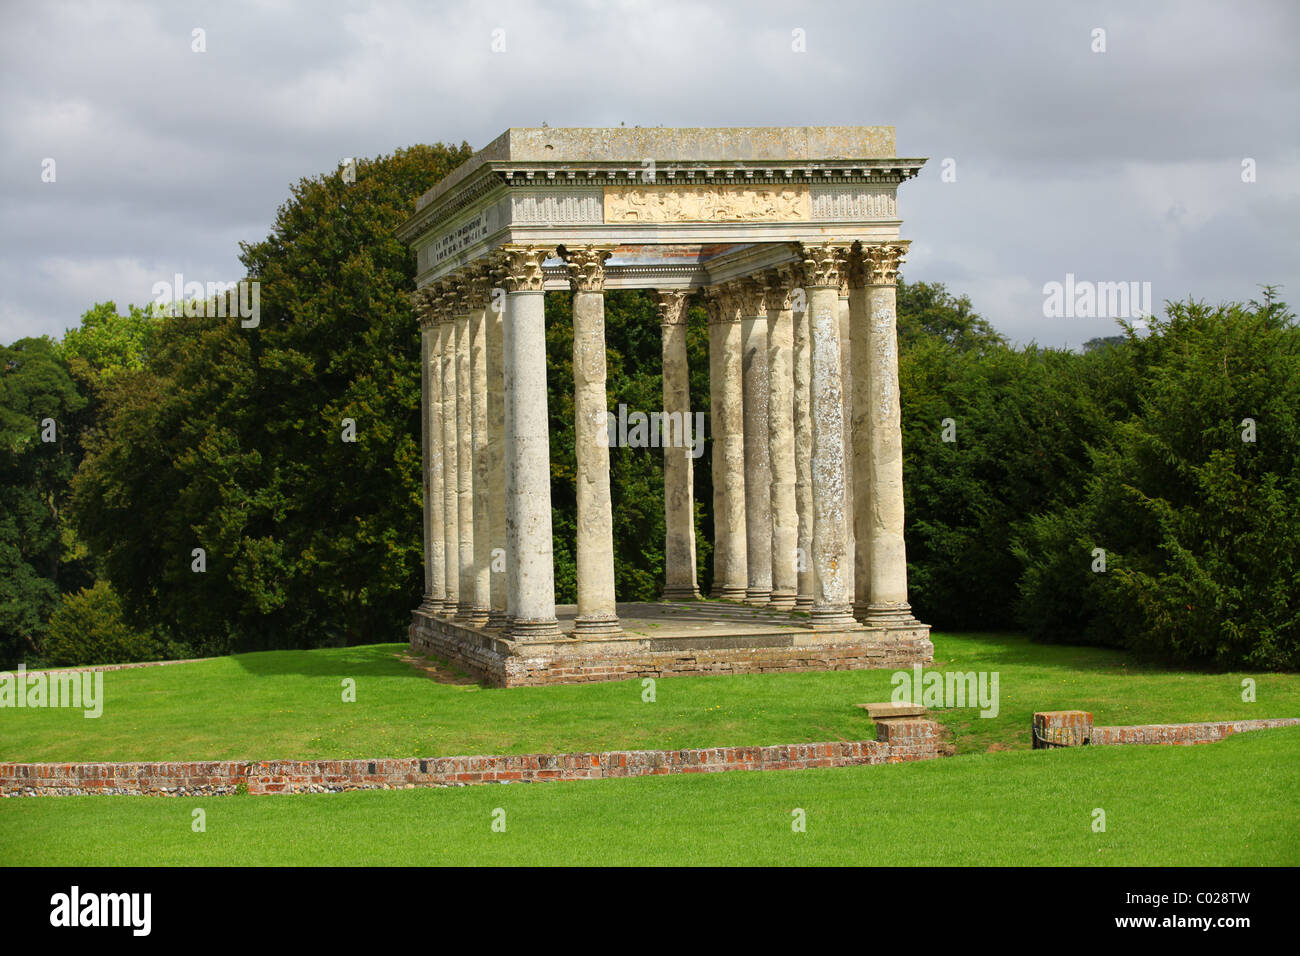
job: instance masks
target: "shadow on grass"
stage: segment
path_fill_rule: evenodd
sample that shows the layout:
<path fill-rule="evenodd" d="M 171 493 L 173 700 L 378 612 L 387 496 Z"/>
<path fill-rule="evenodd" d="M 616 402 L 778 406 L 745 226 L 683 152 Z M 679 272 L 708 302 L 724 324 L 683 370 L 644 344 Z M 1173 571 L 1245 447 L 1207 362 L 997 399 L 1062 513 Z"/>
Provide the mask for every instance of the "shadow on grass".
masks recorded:
<path fill-rule="evenodd" d="M 1121 672 L 1129 674 L 1173 674 L 1208 675 L 1255 672 L 1248 669 L 1174 663 L 1151 657 L 1139 657 L 1129 651 L 1086 644 L 1043 643 L 1031 640 L 1028 636 L 979 632 L 944 632 L 934 632 L 933 637 L 944 643 L 936 648 L 935 668 L 960 667 L 972 664 L 1010 664 L 1054 670 L 1105 672 Z M 953 650 L 956 644 L 960 655 L 952 661 L 945 658 L 944 652 Z"/>
<path fill-rule="evenodd" d="M 427 679 L 423 673 L 400 660 L 400 656 L 407 654 L 407 645 L 390 643 L 335 648 L 323 648 L 311 650 L 286 650 L 253 652 L 230 655 L 230 659 L 252 676 L 281 676 L 288 675 L 336 678 L 365 676 L 400 677 L 415 679 Z"/>

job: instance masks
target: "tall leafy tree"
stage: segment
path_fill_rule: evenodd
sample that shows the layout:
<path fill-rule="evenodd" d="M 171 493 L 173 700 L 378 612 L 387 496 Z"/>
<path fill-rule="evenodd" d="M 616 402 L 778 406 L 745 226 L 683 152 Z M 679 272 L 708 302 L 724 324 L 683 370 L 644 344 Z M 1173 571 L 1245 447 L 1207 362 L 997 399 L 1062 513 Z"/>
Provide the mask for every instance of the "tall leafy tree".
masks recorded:
<path fill-rule="evenodd" d="M 70 480 L 81 458 L 81 435 L 87 403 L 49 338 L 24 338 L 8 346 L 0 346 L 0 662 L 6 666 L 28 658 L 40 659 L 48 619 L 62 592 L 90 583 L 85 561 L 77 554 L 73 541 L 65 535 L 64 514 L 68 501 Z"/>
<path fill-rule="evenodd" d="M 463 146 L 416 146 L 357 166 L 355 183 L 331 173 L 296 183 L 266 240 L 242 247 L 248 279 L 261 284 L 257 327 L 245 328 L 238 318 L 174 317 L 160 322 L 140 372 L 122 372 L 106 389 L 105 427 L 76 483 L 77 526 L 99 554 L 130 615 L 158 623 L 202 652 L 391 639 L 419 599 L 421 554 L 418 339 L 408 297 L 414 278 L 414 258 L 393 232 L 411 213 L 411 201 L 471 155 Z M 345 419 L 352 420 L 356 441 L 344 441 Z"/>

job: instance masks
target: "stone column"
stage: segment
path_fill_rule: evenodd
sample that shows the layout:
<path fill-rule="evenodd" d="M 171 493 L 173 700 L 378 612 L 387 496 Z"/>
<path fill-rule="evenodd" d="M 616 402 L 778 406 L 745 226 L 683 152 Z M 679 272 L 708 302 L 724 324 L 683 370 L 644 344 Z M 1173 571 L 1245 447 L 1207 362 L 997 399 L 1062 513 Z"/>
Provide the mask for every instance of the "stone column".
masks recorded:
<path fill-rule="evenodd" d="M 855 489 L 853 448 L 852 407 L 853 396 L 852 329 L 849 294 L 849 250 L 844 248 L 841 252 L 839 298 L 840 363 L 841 374 L 845 488 L 844 495 L 844 512 L 846 519 L 847 553 L 845 572 L 851 589 L 855 589 Z"/>
<path fill-rule="evenodd" d="M 865 463 L 867 500 L 858 502 L 859 526 L 869 529 L 869 589 L 862 619 L 867 625 L 892 625 L 915 622 L 907 597 L 907 573 L 904 527 L 901 418 L 897 360 L 896 295 L 897 273 L 910 242 L 899 241 L 862 246 L 865 273 L 868 387 L 857 403 L 863 405 L 870 453 Z"/>
<path fill-rule="evenodd" d="M 772 551 L 771 472 L 768 426 L 768 332 L 762 285 L 751 279 L 738 280 L 736 293 L 740 302 L 743 351 L 742 379 L 747 559 L 747 604 L 769 605 L 772 588 Z"/>
<path fill-rule="evenodd" d="M 804 246 L 804 267 L 809 301 L 811 350 L 812 490 L 813 533 L 811 558 L 814 576 L 814 590 L 810 621 L 814 629 L 847 630 L 860 627 L 852 616 L 853 582 L 846 574 L 848 547 L 846 530 L 848 517 L 844 510 L 843 396 L 840 375 L 839 318 L 839 274 L 842 250 L 828 242 Z"/>
<path fill-rule="evenodd" d="M 741 332 L 737 304 L 724 289 L 710 289 L 706 299 L 710 315 L 710 375 L 715 534 L 713 598 L 743 601 L 747 592 L 744 440 L 743 425 Z"/>
<path fill-rule="evenodd" d="M 811 395 L 811 342 L 807 290 L 801 263 L 792 268 L 792 280 L 796 285 L 792 295 L 793 319 L 794 428 L 794 446 L 796 479 L 795 494 L 798 518 L 797 545 L 799 557 L 796 608 L 803 610 L 811 609 L 813 601 L 813 576 L 811 558 L 813 524 L 811 478 L 812 430 L 810 407 Z"/>
<path fill-rule="evenodd" d="M 470 351 L 470 322 L 467 282 L 459 276 L 454 295 L 455 333 L 457 472 L 459 592 L 456 619 L 467 623 L 474 619 L 475 582 L 474 577 L 473 473 L 472 397 Z"/>
<path fill-rule="evenodd" d="M 796 556 L 798 523 L 795 489 L 796 479 L 794 423 L 793 324 L 790 290 L 790 270 L 770 271 L 766 277 L 765 302 L 768 319 L 768 366 L 769 382 L 768 407 L 768 436 L 771 464 L 771 487 L 770 508 L 772 527 L 771 545 L 772 581 L 771 607 L 784 610 L 794 609 L 798 588 Z"/>
<path fill-rule="evenodd" d="M 445 586 L 444 614 L 451 617 L 459 606 L 459 522 L 457 422 L 457 397 L 455 351 L 455 322 L 451 299 L 444 283 L 441 298 L 441 320 L 439 326 L 439 345 L 441 360 L 443 483 L 443 543 Z"/>
<path fill-rule="evenodd" d="M 490 613 L 487 627 L 495 629 L 503 628 L 507 621 L 507 577 L 505 569 L 506 539 L 506 491 L 504 437 L 505 408 L 504 402 L 503 329 L 505 298 L 498 262 L 490 276 L 497 285 L 489 289 L 485 319 L 487 334 L 487 413 L 488 441 L 486 453 L 488 465 L 488 501 L 491 566 L 490 583 Z"/>
<path fill-rule="evenodd" d="M 665 581 L 663 599 L 671 601 L 700 599 L 697 582 L 693 487 L 693 459 L 687 438 L 702 444 L 703 434 L 694 434 L 690 400 L 686 318 L 689 295 L 686 291 L 658 291 L 658 307 L 661 323 L 663 406 L 667 425 L 664 447 L 665 549 Z M 672 429 L 675 422 L 680 423 L 674 435 Z"/>
<path fill-rule="evenodd" d="M 621 634 L 616 608 L 611 494 L 609 475 L 608 403 L 607 399 L 604 306 L 604 263 L 613 247 L 586 246 L 560 249 L 567 263 L 573 295 L 573 367 L 575 384 L 576 542 L 577 609 L 574 636 Z"/>
<path fill-rule="evenodd" d="M 488 279 L 480 272 L 469 280 L 469 360 L 471 403 L 470 416 L 471 446 L 472 554 L 472 576 L 473 588 L 468 623 L 480 627 L 487 625 L 490 613 L 491 553 L 489 498 L 487 395 L 487 323 L 486 316 Z"/>
<path fill-rule="evenodd" d="M 445 572 L 443 548 L 443 511 L 441 413 L 441 361 L 436 290 L 426 287 L 417 291 L 414 298 L 418 312 L 421 343 L 421 426 L 425 587 L 420 609 L 431 614 L 441 613 L 445 602 Z"/>
<path fill-rule="evenodd" d="M 546 366 L 543 263 L 551 254 L 551 248 L 533 245 L 509 245 L 504 250 L 504 281 L 507 292 L 503 332 L 506 489 L 508 636 L 515 640 L 546 640 L 561 636 L 555 611 Z"/>

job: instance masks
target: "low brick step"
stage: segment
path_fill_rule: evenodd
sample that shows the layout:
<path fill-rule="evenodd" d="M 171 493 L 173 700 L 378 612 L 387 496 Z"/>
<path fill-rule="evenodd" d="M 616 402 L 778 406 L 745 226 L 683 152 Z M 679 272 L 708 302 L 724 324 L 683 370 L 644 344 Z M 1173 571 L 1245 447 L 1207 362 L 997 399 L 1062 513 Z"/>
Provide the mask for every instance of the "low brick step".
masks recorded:
<path fill-rule="evenodd" d="M 869 703 L 857 704 L 856 706 L 867 711 L 870 717 L 876 720 L 894 718 L 923 717 L 927 715 L 927 708 L 920 705 L 889 702 Z"/>

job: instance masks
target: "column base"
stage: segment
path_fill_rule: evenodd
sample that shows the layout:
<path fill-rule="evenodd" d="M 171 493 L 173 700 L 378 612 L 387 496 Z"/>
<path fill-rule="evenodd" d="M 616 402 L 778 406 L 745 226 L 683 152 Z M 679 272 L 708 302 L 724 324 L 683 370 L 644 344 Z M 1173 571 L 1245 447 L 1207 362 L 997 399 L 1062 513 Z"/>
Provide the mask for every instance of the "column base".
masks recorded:
<path fill-rule="evenodd" d="M 613 615 L 597 617 L 579 617 L 575 619 L 573 635 L 580 638 L 595 636 L 604 636 L 617 635 L 623 632 L 619 619 Z"/>
<path fill-rule="evenodd" d="M 856 603 L 853 610 L 855 618 L 868 626 L 895 626 L 917 623 L 908 602 L 898 603 Z"/>
<path fill-rule="evenodd" d="M 438 615 L 448 619 L 453 619 L 457 612 L 458 606 L 457 598 L 454 594 L 444 599 L 441 607 L 438 612 Z"/>
<path fill-rule="evenodd" d="M 445 602 L 443 598 L 425 595 L 418 609 L 427 613 L 436 615 L 442 613 Z"/>
<path fill-rule="evenodd" d="M 717 600 L 726 600 L 743 602 L 746 598 L 747 590 L 744 586 L 736 585 L 723 585 L 715 587 L 712 593 L 712 599 Z"/>
<path fill-rule="evenodd" d="M 508 622 L 508 618 L 505 610 L 493 608 L 490 612 L 486 627 L 489 629 L 502 629 L 506 627 Z"/>
<path fill-rule="evenodd" d="M 769 607 L 779 610 L 792 610 L 796 607 L 797 599 L 797 594 L 793 591 L 778 590 L 774 589 L 771 594 L 769 603 Z"/>
<path fill-rule="evenodd" d="M 557 620 L 553 618 L 546 620 L 526 620 L 517 618 L 508 621 L 505 630 L 505 634 L 509 639 L 517 641 L 550 640 L 563 636 Z"/>
<path fill-rule="evenodd" d="M 770 588 L 754 587 L 746 588 L 745 603 L 755 606 L 769 606 L 772 592 Z"/>
<path fill-rule="evenodd" d="M 674 586 L 666 586 L 663 591 L 661 598 L 665 601 L 690 601 L 701 600 L 701 596 L 698 590 L 692 587 Z"/>
<path fill-rule="evenodd" d="M 463 618 L 457 618 L 472 627 L 485 627 L 490 619 L 490 608 L 479 606 L 473 606 Z"/>
<path fill-rule="evenodd" d="M 811 609 L 813 605 L 813 597 L 809 594 L 797 594 L 795 601 L 795 609 L 806 611 Z"/>
<path fill-rule="evenodd" d="M 833 630 L 840 631 L 861 629 L 862 625 L 853 617 L 851 604 L 833 604 L 813 605 L 810 612 L 810 626 L 815 630 Z"/>

